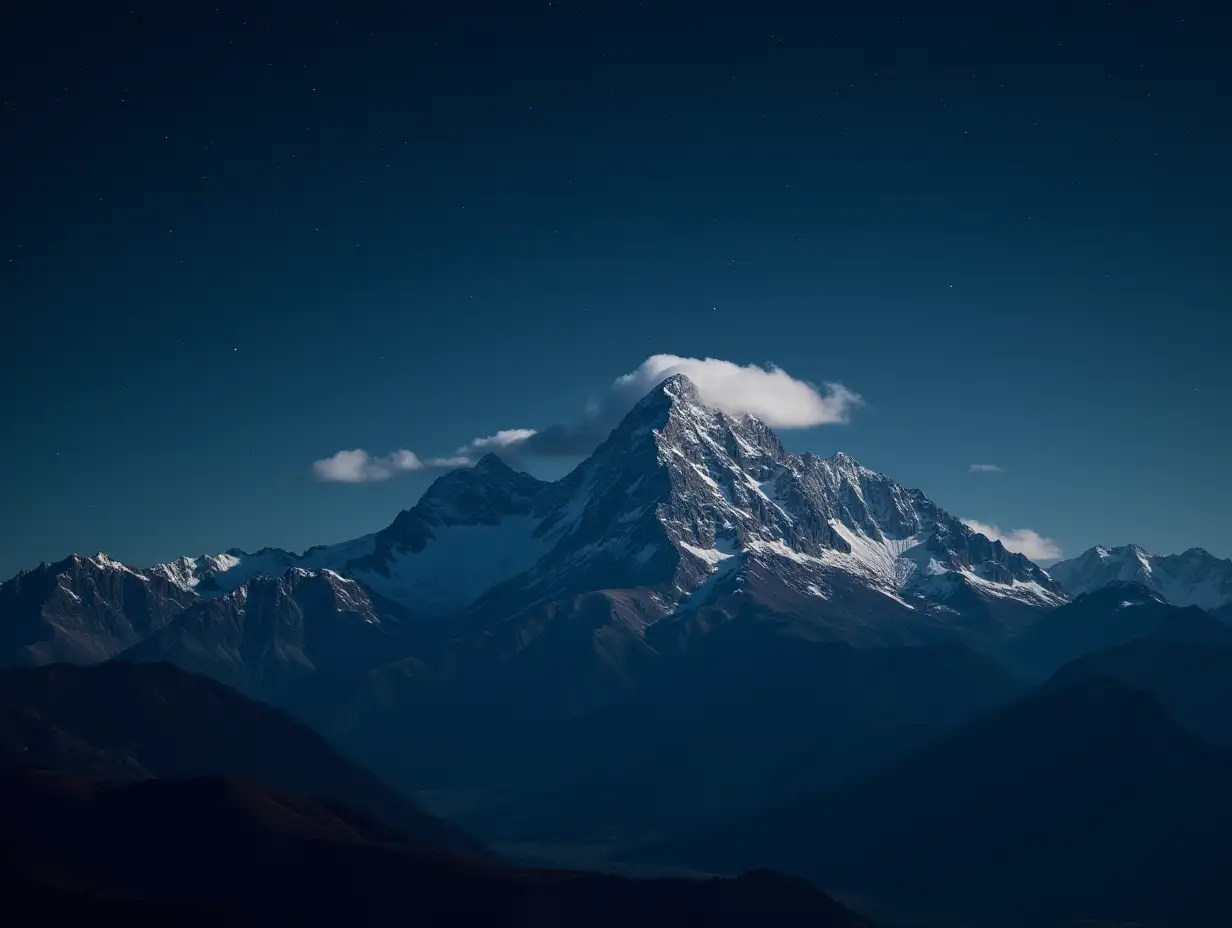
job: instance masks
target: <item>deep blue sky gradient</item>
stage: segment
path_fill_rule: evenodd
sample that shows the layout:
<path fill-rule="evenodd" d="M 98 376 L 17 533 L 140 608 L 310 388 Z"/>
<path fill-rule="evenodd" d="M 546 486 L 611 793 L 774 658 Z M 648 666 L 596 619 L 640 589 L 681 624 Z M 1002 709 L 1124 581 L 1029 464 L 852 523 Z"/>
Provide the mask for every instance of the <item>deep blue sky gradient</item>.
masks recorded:
<path fill-rule="evenodd" d="M 361 487 L 315 483 L 310 462 L 344 448 L 440 454 L 503 427 L 542 427 L 574 415 L 587 397 L 655 352 L 779 365 L 801 379 L 842 382 L 869 400 L 851 424 L 783 435 L 793 450 L 846 451 L 963 516 L 1055 537 L 1069 555 L 1095 543 L 1137 542 L 1165 553 L 1196 545 L 1232 557 L 1232 371 L 1232 218 L 1230 21 L 1216 4 L 1065 4 L 1066 12 L 874 4 L 838 17 L 790 4 L 555 3 L 416 3 L 396 15 L 212 4 L 195 13 L 167 3 L 68 14 L 23 4 L 0 15 L 0 311 L 0 575 L 72 552 L 105 551 L 138 565 L 232 546 L 301 548 L 374 531 L 415 500 L 431 478 L 419 474 Z M 970 463 L 999 463 L 1006 474 L 968 475 Z"/>

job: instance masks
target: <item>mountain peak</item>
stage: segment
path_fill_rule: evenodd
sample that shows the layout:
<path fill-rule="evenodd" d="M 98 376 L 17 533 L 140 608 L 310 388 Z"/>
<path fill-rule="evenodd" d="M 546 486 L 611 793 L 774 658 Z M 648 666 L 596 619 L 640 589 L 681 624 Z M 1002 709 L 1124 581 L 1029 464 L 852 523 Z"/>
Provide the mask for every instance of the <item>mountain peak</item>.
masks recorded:
<path fill-rule="evenodd" d="M 1075 558 L 1052 565 L 1048 571 L 1066 590 L 1069 595 L 1076 596 L 1124 581 L 1138 581 L 1174 605 L 1182 606 L 1195 605 L 1205 609 L 1218 609 L 1232 602 L 1232 561 L 1221 560 L 1198 548 L 1192 548 L 1179 555 L 1153 555 L 1134 543 L 1116 547 L 1094 547 Z"/>
<path fill-rule="evenodd" d="M 700 393 L 695 383 L 683 373 L 677 373 L 666 378 L 651 389 L 638 403 L 637 407 L 673 407 L 677 405 L 702 405 Z"/>
<path fill-rule="evenodd" d="M 618 448 L 627 449 L 646 443 L 657 445 L 688 440 L 684 435 L 696 433 L 698 429 L 708 430 L 716 425 L 723 414 L 703 404 L 696 386 L 685 374 L 674 374 L 657 384 L 633 406 L 597 452 L 600 457 L 606 457 Z"/>
<path fill-rule="evenodd" d="M 1201 547 L 1196 546 L 1189 548 L 1182 552 L 1181 556 L 1187 558 L 1214 558 L 1207 550 Z"/>
<path fill-rule="evenodd" d="M 493 475 L 512 473 L 516 473 L 500 456 L 493 452 L 488 452 L 481 457 L 474 465 L 474 470 L 479 473 Z"/>
<path fill-rule="evenodd" d="M 682 373 L 677 373 L 670 376 L 660 383 L 656 389 L 664 394 L 685 402 L 700 402 L 700 394 L 696 385 L 688 376 Z"/>
<path fill-rule="evenodd" d="M 844 451 L 839 451 L 828 458 L 822 459 L 827 463 L 843 470 L 854 471 L 865 471 L 866 469 L 857 461 Z"/>

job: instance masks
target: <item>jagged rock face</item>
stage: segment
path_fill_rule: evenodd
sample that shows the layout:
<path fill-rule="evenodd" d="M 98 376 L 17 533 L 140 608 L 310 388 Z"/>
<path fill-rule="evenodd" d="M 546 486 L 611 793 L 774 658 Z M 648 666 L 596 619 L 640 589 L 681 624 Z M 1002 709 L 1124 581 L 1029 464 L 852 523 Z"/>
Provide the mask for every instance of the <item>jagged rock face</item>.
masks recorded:
<path fill-rule="evenodd" d="M 168 661 L 189 670 L 209 675 L 249 694 L 266 698 L 278 698 L 298 681 L 321 671 L 341 678 L 356 675 L 382 661 L 390 636 L 369 596 L 357 582 L 327 570 L 315 571 L 292 567 L 278 577 L 256 577 L 228 595 L 197 601 L 164 627 L 121 655 L 131 661 Z"/>
<path fill-rule="evenodd" d="M 88 663 L 106 660 L 164 626 L 195 598 L 157 573 L 133 570 L 100 554 L 94 557 L 73 557 L 21 573 L 0 586 L 0 666 L 43 664 L 61 661 Z"/>
<path fill-rule="evenodd" d="M 402 511 L 390 526 L 377 534 L 378 550 L 396 548 L 418 553 L 434 538 L 434 530 L 458 526 L 497 525 L 510 517 L 531 517 L 542 508 L 544 493 L 552 485 L 526 474 L 514 471 L 496 456 L 488 454 L 472 468 L 455 470 L 435 481 L 413 509 Z"/>
<path fill-rule="evenodd" d="M 1217 558 L 1201 548 L 1192 548 L 1180 554 L 1163 556 L 1149 554 L 1142 548 L 1133 544 L 1114 548 L 1094 547 L 1073 559 L 1060 562 L 1049 568 L 1050 575 L 1072 596 L 1077 596 L 1119 583 L 1139 583 L 1158 594 L 1174 605 L 1181 606 L 1195 605 L 1208 610 L 1218 610 L 1232 605 L 1232 561 Z"/>

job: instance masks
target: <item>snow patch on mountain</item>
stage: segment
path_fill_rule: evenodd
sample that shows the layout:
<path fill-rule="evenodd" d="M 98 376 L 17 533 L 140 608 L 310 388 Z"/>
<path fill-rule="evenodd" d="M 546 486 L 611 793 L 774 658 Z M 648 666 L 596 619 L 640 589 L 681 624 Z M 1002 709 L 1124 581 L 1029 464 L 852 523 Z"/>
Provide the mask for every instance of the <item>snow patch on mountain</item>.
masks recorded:
<path fill-rule="evenodd" d="M 207 598 L 224 595 L 233 591 L 256 576 L 273 576 L 281 573 L 296 562 L 296 556 L 278 549 L 268 549 L 252 554 L 235 549 L 213 555 L 204 554 L 196 557 L 181 557 L 171 562 L 154 565 L 148 572 L 161 576 L 182 590 Z"/>
<path fill-rule="evenodd" d="M 493 525 L 453 525 L 433 527 L 432 536 L 420 551 L 398 551 L 381 571 L 363 568 L 353 569 L 353 575 L 380 594 L 396 601 L 416 605 L 443 612 L 462 607 L 493 586 L 530 568 L 543 556 L 548 545 L 534 534 L 540 520 L 530 516 L 513 516 Z"/>

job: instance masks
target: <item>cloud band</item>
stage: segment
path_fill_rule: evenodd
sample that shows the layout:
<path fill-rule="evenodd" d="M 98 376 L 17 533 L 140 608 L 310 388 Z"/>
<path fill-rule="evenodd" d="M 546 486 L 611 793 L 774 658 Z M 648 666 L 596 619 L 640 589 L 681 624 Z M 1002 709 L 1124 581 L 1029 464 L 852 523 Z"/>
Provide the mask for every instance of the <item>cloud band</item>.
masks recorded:
<path fill-rule="evenodd" d="M 847 422 L 864 399 L 840 383 L 828 382 L 821 388 L 793 377 L 777 366 L 740 365 L 725 360 L 660 354 L 649 357 L 634 370 L 615 379 L 603 393 L 589 400 L 576 420 L 539 429 L 515 428 L 476 438 L 457 449 L 452 456 L 423 460 L 407 449 L 377 458 L 360 449 L 339 452 L 313 464 L 313 472 L 322 481 L 353 483 L 381 481 L 405 472 L 443 470 L 471 464 L 484 453 L 497 452 L 509 457 L 571 458 L 588 456 L 643 396 L 669 376 L 682 373 L 695 383 L 703 403 L 734 416 L 752 415 L 776 429 L 795 429 Z"/>

